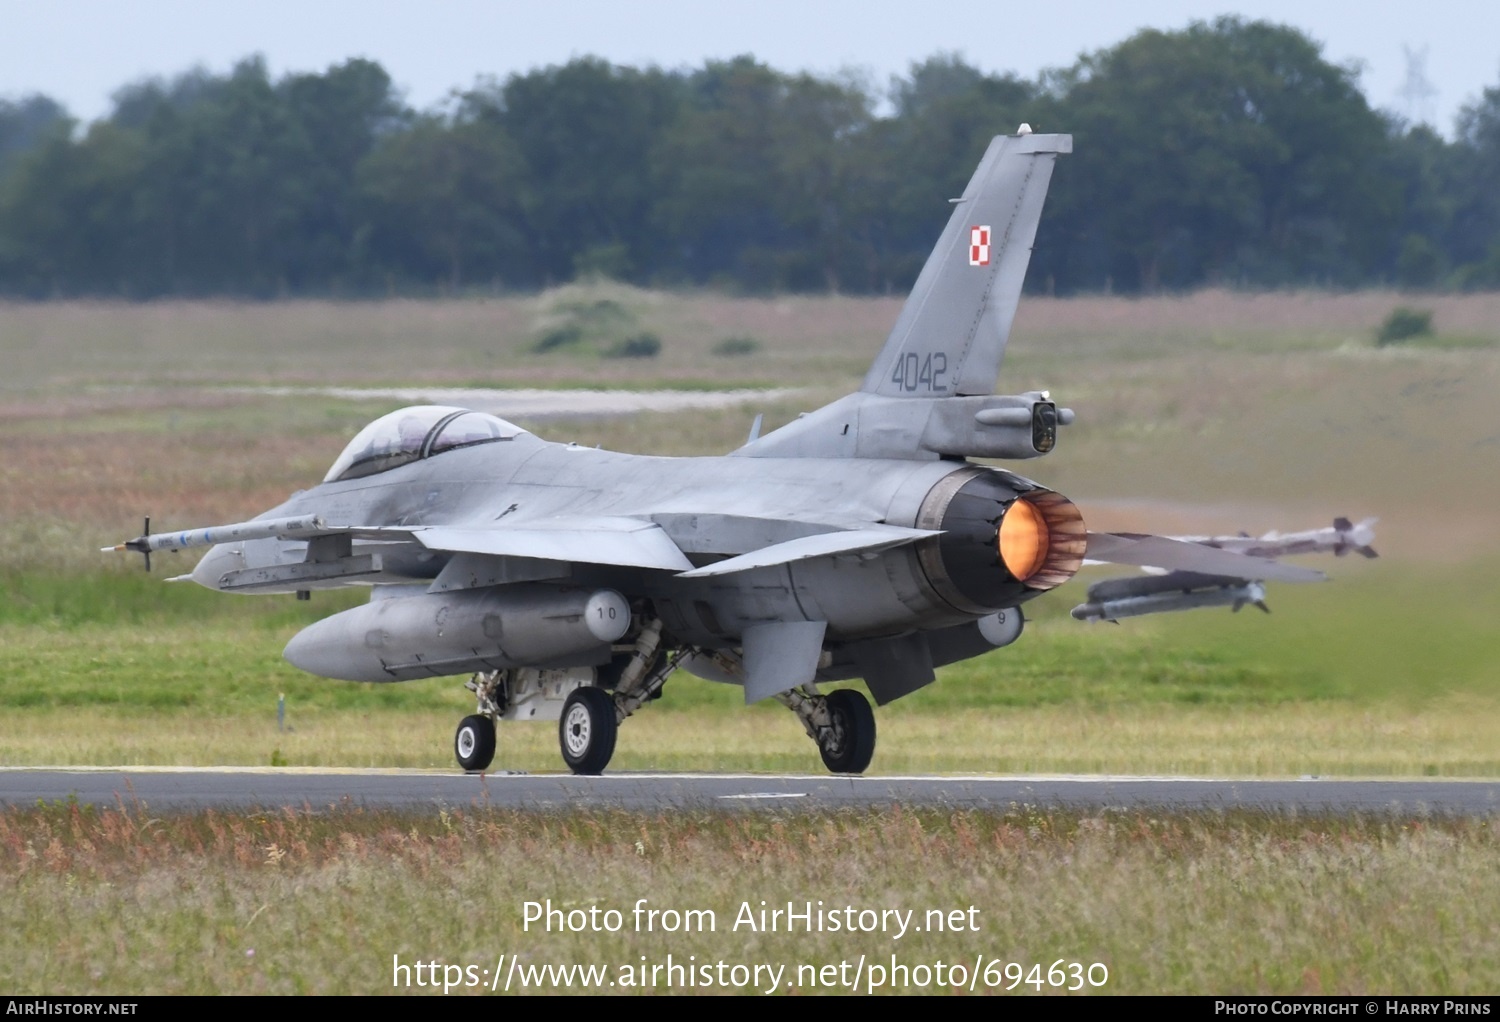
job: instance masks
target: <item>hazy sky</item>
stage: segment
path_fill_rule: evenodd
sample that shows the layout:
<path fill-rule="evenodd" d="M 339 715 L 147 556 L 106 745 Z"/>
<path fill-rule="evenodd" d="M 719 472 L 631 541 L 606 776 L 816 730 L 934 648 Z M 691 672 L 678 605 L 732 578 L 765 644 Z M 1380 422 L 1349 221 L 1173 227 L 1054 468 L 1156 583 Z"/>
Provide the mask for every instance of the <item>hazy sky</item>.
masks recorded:
<path fill-rule="evenodd" d="M 1492 0 L 1351 3 L 1347 0 L 1240 0 L 1234 6 L 1185 0 L 1027 0 L 527 0 L 257 0 L 235 3 L 210 0 L 0 0 L 0 98 L 41 91 L 64 103 L 74 115 L 90 120 L 107 114 L 114 89 L 145 76 L 169 76 L 198 65 L 222 73 L 246 55 L 263 54 L 273 74 L 317 70 L 357 55 L 380 61 L 415 106 L 428 107 L 481 76 L 501 76 L 590 54 L 621 64 L 687 67 L 748 52 L 778 69 L 832 73 L 852 68 L 879 86 L 929 54 L 955 51 L 980 68 L 1032 76 L 1042 69 L 1070 65 L 1080 52 L 1111 46 L 1143 27 L 1174 29 L 1228 12 L 1293 25 L 1324 45 L 1325 59 L 1363 66 L 1362 85 L 1372 105 L 1421 116 L 1403 96 L 1408 66 L 1403 46 L 1426 54 L 1425 74 L 1435 93 L 1425 103 L 1434 126 L 1450 135 L 1457 109 L 1500 81 L 1500 6 Z"/>

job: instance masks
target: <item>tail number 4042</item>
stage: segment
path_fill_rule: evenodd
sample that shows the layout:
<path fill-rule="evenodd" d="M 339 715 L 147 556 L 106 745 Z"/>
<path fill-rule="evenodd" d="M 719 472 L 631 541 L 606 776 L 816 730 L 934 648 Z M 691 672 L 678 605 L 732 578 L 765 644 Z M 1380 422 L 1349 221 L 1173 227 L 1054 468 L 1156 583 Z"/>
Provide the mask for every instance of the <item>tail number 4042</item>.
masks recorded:
<path fill-rule="evenodd" d="M 934 352 L 924 356 L 912 352 L 897 359 L 891 380 L 906 391 L 946 392 L 947 386 L 944 378 L 947 369 L 948 359 L 945 352 Z"/>

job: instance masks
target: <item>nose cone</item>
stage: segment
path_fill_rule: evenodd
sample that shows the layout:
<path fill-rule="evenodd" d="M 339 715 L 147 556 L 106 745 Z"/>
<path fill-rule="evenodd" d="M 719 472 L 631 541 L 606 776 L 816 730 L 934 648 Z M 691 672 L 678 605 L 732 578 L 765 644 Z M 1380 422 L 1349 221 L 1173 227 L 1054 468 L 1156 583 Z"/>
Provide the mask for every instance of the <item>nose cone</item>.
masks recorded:
<path fill-rule="evenodd" d="M 247 565 L 240 545 L 221 544 L 211 548 L 194 569 L 190 576 L 193 581 L 209 589 L 222 590 L 221 580 L 227 572 L 244 569 Z"/>

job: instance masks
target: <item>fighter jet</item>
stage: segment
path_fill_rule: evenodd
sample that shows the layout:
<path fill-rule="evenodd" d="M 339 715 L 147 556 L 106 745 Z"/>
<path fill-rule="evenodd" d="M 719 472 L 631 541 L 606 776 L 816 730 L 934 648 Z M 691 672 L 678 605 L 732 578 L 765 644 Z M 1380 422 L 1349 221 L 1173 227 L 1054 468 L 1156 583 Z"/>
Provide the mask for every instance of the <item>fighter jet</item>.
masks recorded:
<path fill-rule="evenodd" d="M 1197 541 L 1087 530 L 1080 509 L 1063 494 L 986 458 L 1011 464 L 1049 454 L 1075 415 L 1044 392 L 994 393 L 1054 163 L 1073 147 L 1070 135 L 1032 133 L 1024 127 L 990 143 L 860 390 L 762 436 L 723 456 L 682 458 L 640 456 L 550 442 L 491 414 L 446 405 L 409 407 L 379 418 L 356 435 L 319 483 L 249 522 L 170 533 L 145 534 L 111 549 L 150 553 L 210 546 L 189 577 L 207 587 L 229 593 L 297 593 L 354 585 L 370 587 L 370 601 L 304 628 L 286 645 L 285 659 L 314 675 L 369 683 L 467 675 L 477 710 L 458 724 L 453 747 L 460 767 L 483 772 L 494 759 L 498 721 L 557 720 L 562 758 L 575 774 L 599 774 L 611 760 L 620 724 L 654 698 L 676 670 L 743 687 L 746 703 L 773 698 L 794 712 L 833 773 L 861 773 L 872 762 L 877 730 L 870 702 L 857 688 L 819 689 L 823 684 L 861 678 L 878 705 L 892 702 L 934 681 L 934 668 L 1011 644 L 1023 633 L 1023 604 L 1071 579 L 1087 559 L 1152 567 L 1158 574 L 1097 584 L 1074 616 L 1103 620 L 1188 607 L 1263 603 L 1265 582 L 1321 580 L 1321 573 L 1275 561 L 1279 553 L 1370 547 L 1369 523 L 1283 538 L 1202 537 Z"/>

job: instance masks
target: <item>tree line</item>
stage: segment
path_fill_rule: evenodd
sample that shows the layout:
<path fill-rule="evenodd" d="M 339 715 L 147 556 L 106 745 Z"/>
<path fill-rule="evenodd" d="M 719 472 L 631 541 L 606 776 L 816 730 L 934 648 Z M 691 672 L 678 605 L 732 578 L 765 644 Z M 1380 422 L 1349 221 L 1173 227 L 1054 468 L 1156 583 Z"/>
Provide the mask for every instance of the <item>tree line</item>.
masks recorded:
<path fill-rule="evenodd" d="M 1173 32 L 1148 30 L 1036 80 L 984 73 L 949 55 L 916 64 L 882 96 L 853 81 L 779 72 L 747 56 L 683 71 L 615 66 L 593 57 L 478 84 L 435 112 L 409 109 L 381 65 L 365 59 L 273 81 L 261 59 L 248 59 L 223 76 L 200 71 L 122 87 L 108 117 L 82 127 L 46 96 L 0 102 L 0 294 L 14 297 L 367 295 L 531 288 L 596 274 L 650 286 L 717 285 L 744 291 L 900 292 L 909 287 L 989 138 L 1021 124 L 1075 135 L 1075 153 L 1058 164 L 1027 286 L 1034 290 L 1150 292 L 1215 284 L 1244 287 L 1396 285 L 1423 288 L 1500 288 L 1500 84 L 1464 108 L 1453 140 L 1369 107 L 1352 70 L 1324 61 L 1318 45 L 1293 28 L 1226 17 Z"/>

